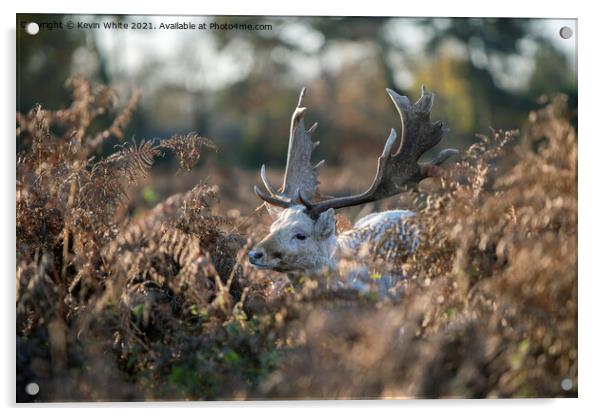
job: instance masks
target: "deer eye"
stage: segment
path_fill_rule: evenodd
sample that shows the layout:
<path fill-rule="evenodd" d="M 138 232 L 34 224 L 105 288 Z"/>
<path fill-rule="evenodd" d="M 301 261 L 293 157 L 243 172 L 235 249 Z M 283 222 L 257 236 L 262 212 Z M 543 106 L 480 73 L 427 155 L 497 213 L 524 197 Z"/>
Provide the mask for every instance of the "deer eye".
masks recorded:
<path fill-rule="evenodd" d="M 299 240 L 305 240 L 306 238 L 307 237 L 303 234 L 299 233 L 295 235 L 295 238 Z"/>

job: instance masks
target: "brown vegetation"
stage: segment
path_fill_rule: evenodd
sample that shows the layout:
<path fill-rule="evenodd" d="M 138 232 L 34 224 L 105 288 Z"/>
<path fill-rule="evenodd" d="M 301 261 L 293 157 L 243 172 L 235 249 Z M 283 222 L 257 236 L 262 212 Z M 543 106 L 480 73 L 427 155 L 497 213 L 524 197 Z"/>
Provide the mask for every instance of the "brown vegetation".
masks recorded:
<path fill-rule="evenodd" d="M 51 111 L 38 107 L 18 117 L 17 194 L 17 401 L 317 398 L 508 397 L 577 396 L 577 138 L 562 95 L 532 114 L 519 141 L 517 132 L 493 132 L 473 145 L 442 181 L 442 186 L 414 192 L 411 198 L 421 236 L 421 247 L 398 266 L 409 277 L 399 289 L 400 297 L 382 299 L 342 290 L 329 290 L 308 278 L 303 287 L 292 288 L 280 274 L 253 270 L 245 262 L 247 248 L 261 236 L 256 216 L 240 217 L 219 212 L 217 187 L 203 183 L 186 192 L 174 195 L 144 213 L 131 210 L 133 186 L 148 174 L 156 157 L 173 150 L 182 170 L 191 170 L 204 146 L 214 147 L 212 142 L 195 134 L 125 144 L 111 156 L 97 161 L 92 157 L 111 136 L 119 138 L 140 98 L 135 93 L 106 129 L 97 127 L 97 119 L 115 111 L 116 96 L 109 87 L 93 88 L 85 79 L 72 79 L 73 102 L 67 110 Z M 41 392 L 34 398 L 25 395 L 26 383 L 38 382 Z"/>

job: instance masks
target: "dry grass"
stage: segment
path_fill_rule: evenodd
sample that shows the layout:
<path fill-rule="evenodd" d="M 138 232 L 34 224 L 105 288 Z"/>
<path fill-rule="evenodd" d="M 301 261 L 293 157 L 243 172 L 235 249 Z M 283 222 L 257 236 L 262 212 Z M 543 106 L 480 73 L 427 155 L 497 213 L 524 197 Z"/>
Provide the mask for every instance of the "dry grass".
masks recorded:
<path fill-rule="evenodd" d="M 244 262 L 247 247 L 260 237 L 256 216 L 242 218 L 219 213 L 218 188 L 206 183 L 172 196 L 140 215 L 131 214 L 132 188 L 148 174 L 155 159 L 170 150 L 179 158 L 180 170 L 191 170 L 203 148 L 214 144 L 194 134 L 158 141 L 142 141 L 125 144 L 108 158 L 96 161 L 91 157 L 110 136 L 120 137 L 140 97 L 136 93 L 122 110 L 115 109 L 116 97 L 109 87 L 93 88 L 85 79 L 72 79 L 73 103 L 69 108 L 51 112 L 38 107 L 18 118 L 19 151 L 17 169 L 17 401 L 33 400 L 23 392 L 27 382 L 37 382 L 41 389 L 36 401 L 303 398 L 513 397 L 577 396 L 577 140 L 563 97 L 557 97 L 539 111 L 533 112 L 520 140 L 514 132 L 493 132 L 474 145 L 442 181 L 443 186 L 410 194 L 421 236 L 420 250 L 390 266 L 401 269 L 409 278 L 398 287 L 399 296 L 383 299 L 341 290 L 328 290 L 309 278 L 303 287 L 292 288 L 281 275 L 253 270 Z M 100 116 L 114 115 L 108 129 L 96 127 Z M 567 391 L 560 386 L 566 378 L 573 383 Z"/>

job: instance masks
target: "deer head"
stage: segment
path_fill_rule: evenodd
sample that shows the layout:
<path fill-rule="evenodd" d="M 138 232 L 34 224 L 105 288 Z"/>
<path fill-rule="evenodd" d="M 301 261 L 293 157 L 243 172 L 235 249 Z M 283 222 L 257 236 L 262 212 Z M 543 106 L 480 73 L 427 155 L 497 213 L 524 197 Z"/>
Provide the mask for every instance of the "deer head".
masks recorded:
<path fill-rule="evenodd" d="M 334 265 L 331 257 L 336 243 L 334 210 L 330 209 L 322 213 L 315 219 L 307 215 L 305 206 L 295 205 L 281 211 L 271 226 L 269 235 L 264 238 L 260 243 L 249 252 L 249 260 L 254 267 L 292 273 L 299 272 L 310 274 L 320 273 L 322 268 L 329 268 Z"/>
<path fill-rule="evenodd" d="M 255 186 L 254 191 L 267 205 L 268 210 L 275 219 L 267 236 L 249 252 L 249 262 L 258 268 L 287 272 L 315 273 L 327 268 L 332 268 L 336 263 L 333 257 L 336 243 L 334 210 L 375 201 L 398 194 L 427 177 L 439 175 L 439 166 L 458 151 L 454 149 L 444 149 L 429 163 L 419 163 L 418 159 L 427 151 L 439 143 L 446 131 L 441 121 L 430 123 L 430 114 L 435 95 L 427 92 L 423 85 L 421 98 L 413 105 L 406 96 L 401 96 L 390 89 L 386 90 L 401 117 L 402 133 L 399 141 L 396 131 L 392 129 L 377 164 L 376 175 L 371 185 L 365 192 L 355 195 L 321 199 L 317 191 L 318 182 L 317 171 L 324 161 L 312 166 L 311 153 L 319 143 L 310 139 L 317 126 L 317 122 L 307 131 L 304 126 L 304 116 L 306 109 L 303 105 L 305 89 L 301 91 L 298 104 L 292 117 L 286 168 L 282 187 L 278 190 L 269 182 L 264 164 L 259 173 L 266 191 Z M 392 151 L 398 141 L 397 151 Z"/>

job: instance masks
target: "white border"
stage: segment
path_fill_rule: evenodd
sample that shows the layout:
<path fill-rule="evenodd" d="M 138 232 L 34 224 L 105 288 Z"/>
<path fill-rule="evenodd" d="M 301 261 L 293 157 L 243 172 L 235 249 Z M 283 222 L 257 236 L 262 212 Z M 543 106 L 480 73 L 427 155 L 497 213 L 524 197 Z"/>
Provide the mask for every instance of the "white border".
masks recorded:
<path fill-rule="evenodd" d="M 601 408 L 598 389 L 602 386 L 600 360 L 600 300 L 602 275 L 597 253 L 601 237 L 599 171 L 602 137 L 598 124 L 600 101 L 600 15 L 594 7 L 595 2 L 562 1 L 529 2 L 522 0 L 506 0 L 495 2 L 479 2 L 467 0 L 441 1 L 388 1 L 371 0 L 360 4 L 327 2 L 323 0 L 277 1 L 255 0 L 249 1 L 189 2 L 174 0 L 154 3 L 117 0 L 100 0 L 92 2 L 58 0 L 38 1 L 2 1 L 1 79 L 3 96 L 0 100 L 2 107 L 0 115 L 8 149 L 2 151 L 2 176 L 0 193 L 3 197 L 2 216 L 3 245 L 0 250 L 3 269 L 4 341 L 0 343 L 3 377 L 1 383 L 2 405 L 14 407 L 15 391 L 14 296 L 15 251 L 14 238 L 14 153 L 13 128 L 15 109 L 15 13 L 82 13 L 241 15 L 245 14 L 298 15 L 433 16 L 482 16 L 568 18 L 578 18 L 579 52 L 579 127 L 581 139 L 579 152 L 579 399 L 554 400 L 436 401 L 376 402 L 349 401 L 345 402 L 315 402 L 169 403 L 117 404 L 110 406 L 127 409 L 128 413 L 163 414 L 174 406 L 178 413 L 255 414 L 303 414 L 320 411 L 363 415 L 373 408 L 381 414 L 412 412 L 443 415 L 497 414 L 543 412 L 547 415 L 589 414 Z M 42 412 L 47 415 L 81 414 L 81 407 L 94 414 L 106 414 L 106 405 L 73 405 L 55 405 L 33 406 L 22 409 L 28 412 Z"/>

